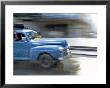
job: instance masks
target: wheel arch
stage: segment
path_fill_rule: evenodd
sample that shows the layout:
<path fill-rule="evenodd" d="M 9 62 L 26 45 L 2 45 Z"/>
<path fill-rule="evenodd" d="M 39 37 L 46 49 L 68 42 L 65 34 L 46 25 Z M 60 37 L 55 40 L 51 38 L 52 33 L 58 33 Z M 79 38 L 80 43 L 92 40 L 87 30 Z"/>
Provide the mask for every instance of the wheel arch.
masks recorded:
<path fill-rule="evenodd" d="M 38 61 L 40 56 L 44 54 L 48 54 L 49 55 L 54 59 L 56 60 L 54 56 L 48 52 L 43 52 L 39 53 L 39 54 L 37 58 L 37 62 Z"/>

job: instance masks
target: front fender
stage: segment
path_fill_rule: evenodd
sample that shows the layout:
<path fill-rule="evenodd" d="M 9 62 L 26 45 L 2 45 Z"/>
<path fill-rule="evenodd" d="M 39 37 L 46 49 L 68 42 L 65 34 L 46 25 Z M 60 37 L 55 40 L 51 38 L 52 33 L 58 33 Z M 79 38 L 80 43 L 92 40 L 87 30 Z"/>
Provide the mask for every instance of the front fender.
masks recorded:
<path fill-rule="evenodd" d="M 39 55 L 43 53 L 47 53 L 51 55 L 54 59 L 57 59 L 59 56 L 58 46 L 53 46 L 55 45 L 49 46 L 51 45 L 48 45 L 44 46 L 39 46 L 32 48 L 31 47 L 30 53 L 30 57 L 32 60 L 33 61 L 39 60 L 38 59 Z"/>

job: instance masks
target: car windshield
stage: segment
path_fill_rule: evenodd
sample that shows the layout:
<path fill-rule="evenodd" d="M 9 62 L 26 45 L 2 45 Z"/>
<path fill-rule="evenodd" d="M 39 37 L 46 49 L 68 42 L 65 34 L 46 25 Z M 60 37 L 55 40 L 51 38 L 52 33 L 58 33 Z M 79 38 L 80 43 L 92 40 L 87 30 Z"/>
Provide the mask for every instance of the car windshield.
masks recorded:
<path fill-rule="evenodd" d="M 32 32 L 28 32 L 26 33 L 29 39 L 33 40 L 41 38 L 41 36 L 40 32 L 30 31 Z"/>

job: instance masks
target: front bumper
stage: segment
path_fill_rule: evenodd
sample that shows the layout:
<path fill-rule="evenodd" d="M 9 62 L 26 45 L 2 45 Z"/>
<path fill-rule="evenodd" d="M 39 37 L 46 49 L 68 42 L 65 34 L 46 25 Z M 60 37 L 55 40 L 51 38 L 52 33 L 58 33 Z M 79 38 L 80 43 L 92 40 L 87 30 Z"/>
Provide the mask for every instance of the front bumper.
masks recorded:
<path fill-rule="evenodd" d="M 58 58 L 58 60 L 64 60 L 70 58 L 72 58 L 72 54 L 70 50 L 67 50 L 67 54 L 63 56 Z"/>

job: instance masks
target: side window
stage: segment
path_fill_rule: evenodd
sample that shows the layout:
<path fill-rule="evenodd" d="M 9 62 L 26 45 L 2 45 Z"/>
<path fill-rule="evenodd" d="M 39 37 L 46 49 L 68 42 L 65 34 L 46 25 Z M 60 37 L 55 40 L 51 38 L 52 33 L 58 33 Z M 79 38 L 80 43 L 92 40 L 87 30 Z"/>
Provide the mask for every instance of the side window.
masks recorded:
<path fill-rule="evenodd" d="M 14 41 L 21 41 L 23 37 L 24 37 L 26 36 L 22 33 L 18 33 L 14 34 Z"/>

